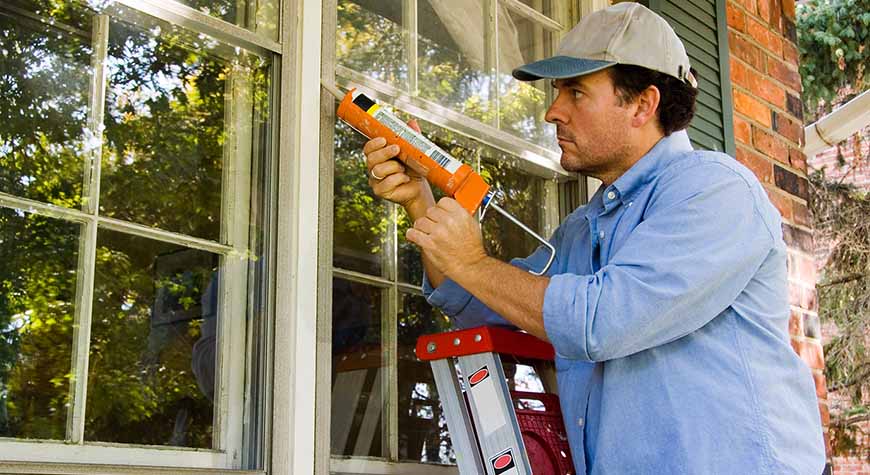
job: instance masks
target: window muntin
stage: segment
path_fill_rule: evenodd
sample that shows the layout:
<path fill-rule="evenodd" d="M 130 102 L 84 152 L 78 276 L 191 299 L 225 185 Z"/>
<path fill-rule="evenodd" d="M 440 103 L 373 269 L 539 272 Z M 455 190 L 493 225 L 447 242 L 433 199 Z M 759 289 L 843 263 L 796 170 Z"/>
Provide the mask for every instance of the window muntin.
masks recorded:
<path fill-rule="evenodd" d="M 208 15 L 247 29 L 272 40 L 278 40 L 280 11 L 280 0 L 174 0 Z"/>
<path fill-rule="evenodd" d="M 152 464 L 179 463 L 192 466 L 229 468 L 237 465 L 242 436 L 246 320 L 256 323 L 265 316 L 250 312 L 256 304 L 246 301 L 262 291 L 263 212 L 271 202 L 263 177 L 271 156 L 269 116 L 271 61 L 203 34 L 182 29 L 118 3 L 84 3 L 35 0 L 0 5 L 0 48 L 21 65 L 18 23 L 30 27 L 28 39 L 43 48 L 34 55 L 62 65 L 58 74 L 26 84 L 38 92 L 30 102 L 54 115 L 69 103 L 75 105 L 57 140 L 42 147 L 51 152 L 66 147 L 78 156 L 49 155 L 74 172 L 67 181 L 80 196 L 30 193 L 26 188 L 0 188 L 0 212 L 29 218 L 18 221 L 18 237 L 53 233 L 55 222 L 66 225 L 63 237 L 75 245 L 68 249 L 57 245 L 58 263 L 75 262 L 48 281 L 71 290 L 56 296 L 50 286 L 39 299 L 22 300 L 19 282 L 0 285 L 0 316 L 41 313 L 45 298 L 74 316 L 71 323 L 53 318 L 74 329 L 66 347 L 57 335 L 42 333 L 42 340 L 8 355 L 12 366 L 28 369 L 21 363 L 50 366 L 59 361 L 67 365 L 60 377 L 50 376 L 62 405 L 50 431 L 35 433 L 18 428 L 1 436 L 62 439 L 64 444 L 33 444 L 10 440 L 0 442 L 24 448 L 26 460 L 106 461 L 101 454 L 128 453 L 142 461 L 142 444 L 161 444 L 161 455 Z M 208 176 L 218 191 L 210 191 L 208 206 L 190 197 L 187 187 L 160 187 L 161 177 L 177 179 L 162 157 L 170 154 L 184 162 L 189 177 Z M 152 324 L 173 322 L 184 338 L 156 352 L 147 346 Z M 89 54 L 83 76 L 66 81 L 62 59 L 78 46 Z M 112 170 L 108 162 L 131 144 L 145 151 L 135 170 Z M 142 410 L 126 427 L 128 434 L 110 426 L 115 407 L 139 403 Z M 11 170 L 20 170 L 26 155 L 9 152 L 11 145 L 0 149 Z M 35 62 L 30 71 L 26 66 L 11 67 L 4 75 L 28 79 L 43 66 Z M 210 150 L 191 159 L 183 153 L 188 143 L 203 140 Z M 22 262 L 40 262 L 39 240 L 19 257 Z M 6 385 L 0 413 L 9 413 L 9 376 L 0 372 L 0 386 Z M 126 93 L 130 109 L 102 107 L 104 96 L 116 101 Z M 166 266 L 175 254 L 199 256 L 168 271 Z M 177 383 L 178 394 L 157 393 L 168 388 L 152 370 Z M 90 441 L 138 444 L 139 448 L 91 446 Z M 99 399 L 104 381 L 126 387 Z M 194 124 L 168 133 L 167 117 Z M 193 222 L 210 224 L 192 227 L 182 224 L 202 208 L 209 210 Z M 35 345 L 51 345 L 60 356 L 30 350 Z M 52 102 L 41 88 L 53 87 L 56 96 L 73 99 Z M 167 451 L 171 446 L 209 449 L 192 452 Z M 108 92 L 113 83 L 129 86 L 114 96 Z M 7 130 L 25 130 L 22 124 L 4 124 Z M 160 61 L 152 61 L 151 51 L 166 53 Z M 31 188 L 51 189 L 29 178 Z M 3 252 L 17 248 L 4 238 Z M 220 112 L 209 118 L 203 104 Z M 18 275 L 40 267 L 9 270 Z M 165 406 L 153 411 L 154 399 Z M 76 139 L 88 145 L 76 150 Z M 220 164 L 210 169 L 202 161 Z M 51 187 L 61 180 L 45 180 Z M 202 26 L 191 20 L 190 29 Z M 235 41 L 229 32 L 223 38 Z"/>
<path fill-rule="evenodd" d="M 408 87 L 408 70 L 406 66 L 407 48 L 402 25 L 403 0 L 338 0 L 337 11 L 336 55 L 337 63 L 393 86 L 404 89 Z"/>

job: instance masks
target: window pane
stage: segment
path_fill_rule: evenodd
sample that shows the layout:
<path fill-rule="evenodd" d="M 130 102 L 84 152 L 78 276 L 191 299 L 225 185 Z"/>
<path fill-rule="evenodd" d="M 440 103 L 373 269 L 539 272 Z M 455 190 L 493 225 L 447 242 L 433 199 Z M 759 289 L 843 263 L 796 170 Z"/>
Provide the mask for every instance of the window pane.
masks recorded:
<path fill-rule="evenodd" d="M 502 128 L 526 140 L 551 148 L 555 148 L 555 126 L 545 123 L 544 116 L 549 105 L 550 86 L 547 81 L 541 80 L 530 83 L 518 81 L 511 76 L 511 71 L 519 66 L 551 56 L 553 52 L 554 34 L 545 29 L 538 24 L 508 9 L 503 9 L 500 13 L 500 32 L 507 32 L 500 39 L 500 45 L 507 51 L 514 51 L 516 54 L 501 54 L 500 58 L 503 62 L 500 68 L 499 82 L 500 94 L 500 123 Z"/>
<path fill-rule="evenodd" d="M 519 0 L 523 3 L 541 13 L 552 18 L 555 12 L 553 10 L 552 0 Z"/>
<path fill-rule="evenodd" d="M 0 96 L 0 191 L 27 198 L 73 208 L 80 207 L 85 153 L 94 146 L 93 136 L 85 130 L 89 113 L 88 98 L 91 75 L 91 36 L 90 11 L 70 3 L 41 7 L 35 2 L 19 0 L 4 0 L 0 5 L 0 88 L 3 92 Z"/>
<path fill-rule="evenodd" d="M 421 0 L 418 4 L 418 20 L 419 39 L 418 46 L 419 92 L 420 96 L 484 122 L 491 122 L 490 101 L 491 76 L 487 71 L 486 45 L 484 40 L 486 24 L 483 5 L 489 3 L 482 0 L 458 1 L 439 1 Z"/>
<path fill-rule="evenodd" d="M 128 10 L 122 10 L 126 22 L 111 22 L 107 68 L 108 87 L 105 120 L 105 144 L 102 160 L 100 209 L 103 215 L 211 240 L 226 242 L 228 237 L 221 235 L 221 227 L 228 228 L 231 223 L 222 223 L 221 209 L 247 208 L 244 203 L 223 203 L 222 194 L 229 200 L 241 199 L 231 188 L 238 175 L 245 176 L 251 173 L 251 150 L 258 146 L 263 134 L 256 134 L 266 105 L 268 69 L 266 61 L 203 36 L 193 36 L 174 26 Z"/>
<path fill-rule="evenodd" d="M 504 154 L 491 154 L 484 157 L 481 166 L 481 174 L 488 183 L 504 192 L 505 198 L 501 204 L 504 209 L 536 232 L 541 233 L 543 215 L 543 179 L 528 174 L 520 168 L 522 161 L 518 158 Z M 507 261 L 516 257 L 526 257 L 536 249 L 539 243 L 536 239 L 499 214 L 488 213 L 481 224 L 485 245 L 489 255 Z"/>
<path fill-rule="evenodd" d="M 401 89 L 407 89 L 408 70 L 407 63 L 407 48 L 403 38 L 402 19 L 402 0 L 338 0 L 337 10 L 336 54 L 337 63 Z"/>
<path fill-rule="evenodd" d="M 385 244 L 389 227 L 389 209 L 386 201 L 374 195 L 368 183 L 365 159 L 362 149 L 367 139 L 341 121 L 337 121 L 335 130 L 334 171 L 334 251 L 333 260 L 335 267 L 376 275 L 381 275 L 385 270 Z"/>
<path fill-rule="evenodd" d="M 398 396 L 399 459 L 420 462 L 450 464 L 456 461 L 447 429 L 446 420 L 439 402 L 437 389 L 429 362 L 419 361 L 414 352 L 417 339 L 420 335 L 443 332 L 450 329 L 450 323 L 447 317 L 438 310 L 430 306 L 422 296 L 402 293 L 400 297 L 400 311 L 398 315 Z"/>
<path fill-rule="evenodd" d="M 385 404 L 387 379 L 381 335 L 382 295 L 384 290 L 361 283 L 337 278 L 333 282 L 333 294 L 332 313 L 333 317 L 332 378 L 331 453 L 338 455 L 369 456 L 384 457 L 386 448 L 382 440 L 383 411 Z"/>
<path fill-rule="evenodd" d="M 219 255 L 101 229 L 98 234 L 85 431 L 85 440 L 208 448 L 212 448 L 213 403 L 215 396 L 215 358 L 217 346 L 217 326 L 220 316 L 218 301 Z"/>
<path fill-rule="evenodd" d="M 51 439 L 64 439 L 70 387 L 70 368 L 75 310 L 76 280 L 80 225 L 6 208 L 0 208 L 0 437 Z"/>
<path fill-rule="evenodd" d="M 209 15 L 248 29 L 273 40 L 278 40 L 279 0 L 175 0 Z"/>

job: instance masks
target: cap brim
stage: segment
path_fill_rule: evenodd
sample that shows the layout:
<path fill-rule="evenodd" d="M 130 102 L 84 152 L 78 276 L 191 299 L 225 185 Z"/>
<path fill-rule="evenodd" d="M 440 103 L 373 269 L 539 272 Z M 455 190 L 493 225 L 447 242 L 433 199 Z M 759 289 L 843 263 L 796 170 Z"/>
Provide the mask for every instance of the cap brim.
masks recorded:
<path fill-rule="evenodd" d="M 580 76 L 601 70 L 618 63 L 609 61 L 584 59 L 566 56 L 555 56 L 549 58 L 524 65 L 513 70 L 512 74 L 514 78 L 523 81 L 535 81 L 543 78 L 552 79 L 562 79 Z"/>

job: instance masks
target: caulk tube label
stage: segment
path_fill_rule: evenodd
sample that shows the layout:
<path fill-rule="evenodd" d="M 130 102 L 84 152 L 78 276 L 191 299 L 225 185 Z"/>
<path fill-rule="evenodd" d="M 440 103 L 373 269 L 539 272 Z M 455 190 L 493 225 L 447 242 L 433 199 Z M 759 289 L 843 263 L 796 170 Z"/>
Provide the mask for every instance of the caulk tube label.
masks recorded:
<path fill-rule="evenodd" d="M 394 115 L 364 94 L 356 91 L 353 96 L 353 102 L 379 122 L 431 158 L 452 175 L 459 169 L 462 163 L 451 156 L 421 134 L 415 131 Z"/>

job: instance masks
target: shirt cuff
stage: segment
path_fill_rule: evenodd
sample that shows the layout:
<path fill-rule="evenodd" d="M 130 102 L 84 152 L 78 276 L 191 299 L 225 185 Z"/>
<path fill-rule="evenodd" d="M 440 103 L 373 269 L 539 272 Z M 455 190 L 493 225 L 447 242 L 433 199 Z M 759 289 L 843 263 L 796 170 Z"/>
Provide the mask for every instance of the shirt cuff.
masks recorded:
<path fill-rule="evenodd" d="M 569 359 L 592 361 L 588 351 L 586 336 L 587 306 L 587 299 L 588 277 L 574 274 L 561 274 L 551 277 L 545 293 L 543 308 L 543 317 L 545 331 L 558 356 Z"/>
<path fill-rule="evenodd" d="M 447 316 L 454 317 L 460 313 L 468 304 L 471 300 L 472 296 L 463 288 L 449 278 L 445 278 L 443 282 L 436 288 L 432 287 L 425 272 L 423 274 L 423 293 L 430 305 L 440 308 Z"/>

